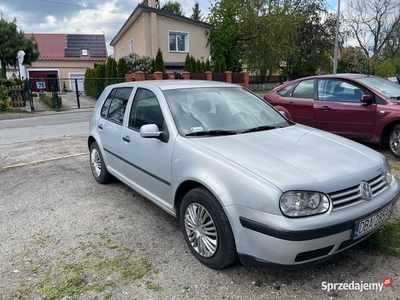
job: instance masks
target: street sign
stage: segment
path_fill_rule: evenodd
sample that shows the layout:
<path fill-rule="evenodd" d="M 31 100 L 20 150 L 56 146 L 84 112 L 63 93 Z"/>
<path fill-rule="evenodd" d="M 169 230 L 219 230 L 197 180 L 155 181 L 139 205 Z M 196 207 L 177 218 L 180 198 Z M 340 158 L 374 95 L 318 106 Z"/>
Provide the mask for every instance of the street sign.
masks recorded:
<path fill-rule="evenodd" d="M 36 85 L 37 89 L 46 89 L 46 83 L 44 82 L 38 82 L 40 81 L 36 82 Z"/>

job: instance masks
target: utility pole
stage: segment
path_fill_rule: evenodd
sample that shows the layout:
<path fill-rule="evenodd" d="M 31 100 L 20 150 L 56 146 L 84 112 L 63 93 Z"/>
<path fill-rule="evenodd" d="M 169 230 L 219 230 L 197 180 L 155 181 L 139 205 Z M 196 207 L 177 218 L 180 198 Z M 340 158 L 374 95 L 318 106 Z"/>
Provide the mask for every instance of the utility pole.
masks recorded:
<path fill-rule="evenodd" d="M 335 42 L 334 57 L 334 61 L 333 74 L 336 75 L 337 69 L 338 57 L 337 59 L 338 49 L 338 39 L 340 20 L 340 0 L 338 0 L 337 18 L 336 23 L 336 33 Z"/>
<path fill-rule="evenodd" d="M 4 20 L 3 15 L 3 13 L 0 9 L 0 16 L 1 20 Z"/>

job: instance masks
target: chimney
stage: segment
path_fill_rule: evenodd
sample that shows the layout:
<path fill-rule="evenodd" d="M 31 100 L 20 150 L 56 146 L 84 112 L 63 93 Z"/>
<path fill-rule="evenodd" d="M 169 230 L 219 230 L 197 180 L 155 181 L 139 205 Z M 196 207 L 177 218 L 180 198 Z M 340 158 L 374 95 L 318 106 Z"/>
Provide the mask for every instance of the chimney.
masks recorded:
<path fill-rule="evenodd" d="M 156 0 L 148 0 L 148 6 L 151 7 L 156 8 Z"/>

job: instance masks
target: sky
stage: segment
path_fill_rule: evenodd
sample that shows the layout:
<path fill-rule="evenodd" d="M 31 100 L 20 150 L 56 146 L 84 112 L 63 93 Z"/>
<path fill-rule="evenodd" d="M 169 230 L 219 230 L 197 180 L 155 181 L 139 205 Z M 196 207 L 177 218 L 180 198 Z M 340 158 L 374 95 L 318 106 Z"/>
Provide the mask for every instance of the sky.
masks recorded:
<path fill-rule="evenodd" d="M 109 43 L 114 37 L 141 0 L 1 0 L 0 5 L 0 17 L 5 20 L 11 21 L 16 17 L 18 27 L 25 33 L 55 33 L 70 34 L 77 33 L 100 34 L 104 32 L 108 49 L 108 53 L 112 55 L 112 47 L 109 47 Z M 191 16 L 195 0 L 177 0 L 181 5 L 184 11 L 185 16 Z M 200 11 L 206 16 L 210 5 L 214 3 L 214 0 L 199 0 Z M 337 10 L 337 0 L 328 0 L 328 7 L 333 10 Z M 167 1 L 160 0 L 161 6 Z"/>

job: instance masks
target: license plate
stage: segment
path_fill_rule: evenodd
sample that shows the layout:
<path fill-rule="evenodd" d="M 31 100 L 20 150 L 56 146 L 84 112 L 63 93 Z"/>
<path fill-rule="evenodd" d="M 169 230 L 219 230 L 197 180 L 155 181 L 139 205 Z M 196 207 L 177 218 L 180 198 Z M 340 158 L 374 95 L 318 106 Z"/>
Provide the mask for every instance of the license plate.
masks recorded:
<path fill-rule="evenodd" d="M 360 237 L 373 231 L 382 224 L 390 217 L 391 213 L 392 206 L 390 205 L 375 214 L 364 219 L 356 222 L 354 231 L 353 238 L 356 239 Z"/>

